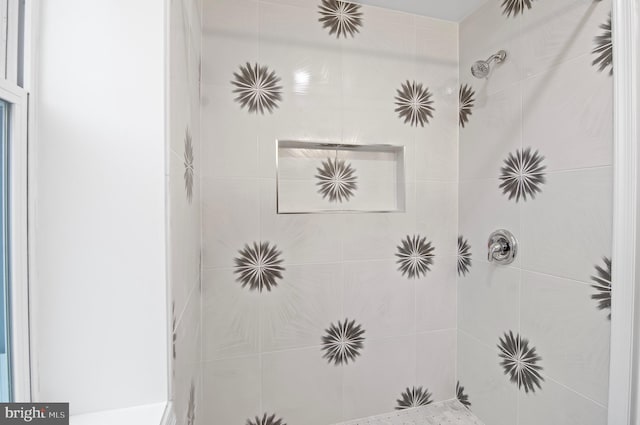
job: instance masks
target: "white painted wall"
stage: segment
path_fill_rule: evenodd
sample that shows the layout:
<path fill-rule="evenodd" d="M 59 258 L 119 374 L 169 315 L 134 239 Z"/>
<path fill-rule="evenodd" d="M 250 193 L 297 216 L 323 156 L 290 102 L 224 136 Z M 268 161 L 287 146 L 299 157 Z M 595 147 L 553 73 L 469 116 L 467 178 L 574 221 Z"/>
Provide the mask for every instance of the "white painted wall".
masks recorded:
<path fill-rule="evenodd" d="M 35 399 L 41 401 L 70 401 L 73 414 L 165 401 L 167 397 L 167 323 L 165 260 L 165 187 L 164 92 L 165 2 L 156 0 L 40 0 L 34 85 L 35 129 L 32 152 L 35 163 L 31 187 L 35 208 L 31 231 L 34 244 L 32 269 L 33 311 L 32 323 L 36 372 Z"/>

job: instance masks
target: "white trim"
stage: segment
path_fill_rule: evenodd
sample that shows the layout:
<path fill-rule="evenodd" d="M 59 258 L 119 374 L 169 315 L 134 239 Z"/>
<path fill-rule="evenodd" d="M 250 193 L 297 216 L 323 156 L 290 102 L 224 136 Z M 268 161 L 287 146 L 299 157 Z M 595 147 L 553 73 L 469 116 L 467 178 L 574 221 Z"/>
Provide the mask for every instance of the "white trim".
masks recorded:
<path fill-rule="evenodd" d="M 153 403 L 155 404 L 140 405 L 127 408 L 102 411 L 79 415 L 71 415 L 69 425 L 158 425 L 159 423 L 163 425 L 176 425 L 175 421 L 172 423 L 164 422 L 167 413 L 167 407 L 165 403 Z"/>
<path fill-rule="evenodd" d="M 20 0 L 8 0 L 7 19 L 7 33 L 6 56 L 6 80 L 17 85 L 18 81 L 18 72 L 19 38 L 19 22 L 20 18 L 19 13 L 20 8 L 19 4 Z"/>
<path fill-rule="evenodd" d="M 28 0 L 25 6 L 24 41 L 24 88 L 29 94 L 28 147 L 28 205 L 27 209 L 28 219 L 29 300 L 30 316 L 31 320 L 34 311 L 38 310 L 36 267 L 35 231 L 32 224 L 36 222 L 36 202 L 38 198 L 38 191 L 36 174 L 37 166 L 37 158 L 35 144 L 38 136 L 36 123 L 38 114 L 36 98 L 38 91 L 38 76 L 36 72 L 40 55 L 39 31 L 41 2 L 37 0 Z M 37 328 L 30 326 L 30 352 L 31 400 L 36 402 L 40 399 L 39 388 L 38 347 Z"/>
<path fill-rule="evenodd" d="M 166 407 L 160 425 L 175 425 L 177 424 L 177 420 L 173 407 L 173 402 L 169 401 L 166 405 Z"/>
<path fill-rule="evenodd" d="M 614 204 L 612 270 L 612 322 L 609 402 L 608 415 L 608 425 L 625 425 L 636 424 L 637 418 L 634 411 L 636 406 L 633 378 L 636 364 L 634 349 L 635 296 L 636 278 L 637 227 L 638 153 L 638 130 L 637 126 L 638 96 L 638 13 L 638 0 L 614 0 L 613 7 L 614 84 Z"/>
<path fill-rule="evenodd" d="M 31 401 L 30 364 L 29 321 L 28 253 L 28 223 L 27 219 L 28 207 L 27 185 L 28 151 L 27 145 L 28 119 L 28 99 L 26 91 L 9 82 L 0 80 L 0 99 L 10 103 L 9 148 L 9 203 L 8 207 L 10 228 L 9 263 L 10 302 L 11 320 L 10 333 L 12 381 L 12 393 L 14 401 Z"/>
<path fill-rule="evenodd" d="M 170 205 L 171 191 L 168 178 L 170 168 L 171 142 L 170 138 L 171 132 L 170 105 L 171 81 L 170 77 L 171 49 L 171 0 L 164 0 L 164 110 L 165 123 L 164 128 L 164 201 L 165 221 L 164 225 L 165 261 L 165 294 L 167 315 L 165 322 L 166 349 L 167 359 L 166 365 L 167 387 L 167 399 L 170 400 L 172 396 L 172 389 L 175 384 L 173 375 L 172 340 L 173 327 L 172 306 L 172 277 L 171 269 L 172 265 L 171 256 L 171 238 L 172 234 L 170 217 L 171 211 Z M 169 400 L 162 423 L 165 424 L 166 416 L 172 412 L 172 404 Z"/>

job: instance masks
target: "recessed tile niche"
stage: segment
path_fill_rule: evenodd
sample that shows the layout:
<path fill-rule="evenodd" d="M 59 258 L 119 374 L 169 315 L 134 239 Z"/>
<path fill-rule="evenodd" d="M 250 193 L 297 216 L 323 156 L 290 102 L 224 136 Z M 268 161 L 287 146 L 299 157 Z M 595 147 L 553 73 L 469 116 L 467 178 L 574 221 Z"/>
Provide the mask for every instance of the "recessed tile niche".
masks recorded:
<path fill-rule="evenodd" d="M 405 212 L 405 154 L 403 146 L 383 145 L 359 145 L 335 143 L 277 140 L 277 214 L 348 212 L 375 213 Z"/>

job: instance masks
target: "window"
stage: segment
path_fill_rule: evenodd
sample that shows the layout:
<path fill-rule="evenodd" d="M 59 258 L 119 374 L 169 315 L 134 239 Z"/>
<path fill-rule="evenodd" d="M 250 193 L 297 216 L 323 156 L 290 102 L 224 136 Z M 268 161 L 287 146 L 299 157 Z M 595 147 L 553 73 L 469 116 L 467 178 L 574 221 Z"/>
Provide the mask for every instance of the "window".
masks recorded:
<path fill-rule="evenodd" d="M 28 401 L 30 395 L 27 264 L 27 145 L 26 133 L 27 117 L 27 96 L 23 89 L 0 80 L 0 402 L 13 401 Z"/>
<path fill-rule="evenodd" d="M 25 8 L 29 3 L 24 0 L 0 0 L 0 402 L 21 402 L 30 401 L 30 358 L 29 353 L 27 239 L 27 136 L 28 100 L 27 93 L 21 86 L 23 82 L 25 30 Z"/>

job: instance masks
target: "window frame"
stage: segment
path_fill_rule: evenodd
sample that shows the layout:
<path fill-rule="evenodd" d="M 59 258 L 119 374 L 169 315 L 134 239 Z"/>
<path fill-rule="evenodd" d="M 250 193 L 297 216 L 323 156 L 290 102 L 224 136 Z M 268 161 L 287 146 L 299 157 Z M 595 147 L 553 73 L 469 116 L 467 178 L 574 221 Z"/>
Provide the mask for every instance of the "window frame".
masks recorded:
<path fill-rule="evenodd" d="M 8 290 L 9 320 L 8 329 L 10 345 L 11 389 L 12 401 L 21 402 L 31 401 L 30 344 L 29 320 L 28 251 L 28 198 L 27 194 L 28 174 L 28 95 L 25 90 L 10 82 L 0 80 L 0 98 L 9 105 L 7 146 L 8 180 L 8 196 L 7 209 L 8 231 Z"/>

